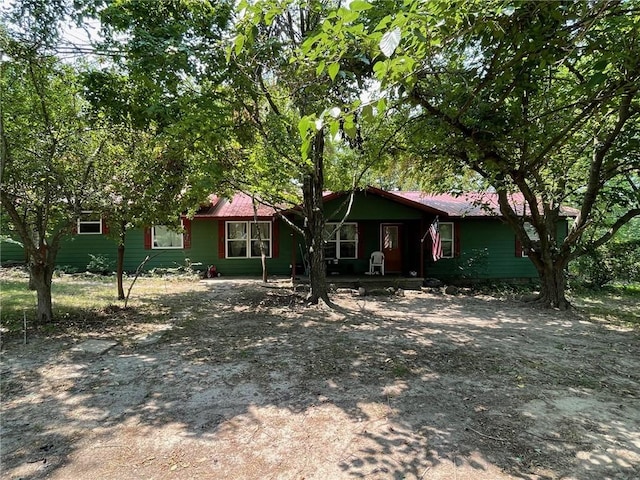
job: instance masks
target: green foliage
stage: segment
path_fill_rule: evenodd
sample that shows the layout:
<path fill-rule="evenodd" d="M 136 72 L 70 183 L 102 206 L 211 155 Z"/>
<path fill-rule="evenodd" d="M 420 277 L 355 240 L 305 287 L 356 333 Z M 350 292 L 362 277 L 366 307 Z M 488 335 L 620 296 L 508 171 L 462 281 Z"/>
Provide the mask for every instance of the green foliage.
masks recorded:
<path fill-rule="evenodd" d="M 114 266 L 113 261 L 103 255 L 97 255 L 89 254 L 90 258 L 90 262 L 88 263 L 86 268 L 88 272 L 101 274 L 106 275 L 113 272 Z"/>
<path fill-rule="evenodd" d="M 619 228 L 640 212 L 640 202 L 637 173 L 640 169 L 637 140 L 640 133 L 640 69 L 635 59 L 640 53 L 638 1 L 608 4 L 492 0 L 483 2 L 462 2 L 409 0 L 400 4 L 373 2 L 373 8 L 353 12 L 339 8 L 327 16 L 320 33 L 307 41 L 307 58 L 330 65 L 340 63 L 340 74 L 361 76 L 343 60 L 355 54 L 333 39 L 344 38 L 346 47 L 371 60 L 372 67 L 367 76 L 381 85 L 371 93 L 387 100 L 385 105 L 404 117 L 403 134 L 396 136 L 405 150 L 405 158 L 412 158 L 414 175 L 438 183 L 436 189 L 442 188 L 448 178 L 458 182 L 475 181 L 464 172 L 472 169 L 479 177 L 478 185 L 490 186 L 499 192 L 501 210 L 539 272 L 545 295 L 551 303 L 566 307 L 561 274 L 572 255 L 582 252 L 581 241 L 594 247 L 607 242 Z M 556 242 L 556 226 L 561 204 L 574 201 L 581 211 L 564 242 Z M 609 212 L 606 231 L 597 237 L 588 234 L 595 227 L 598 209 Z M 535 249 L 524 228 L 526 221 L 535 227 L 542 244 Z M 514 209 L 508 198 L 511 191 L 520 193 L 527 208 Z M 356 102 L 341 107 L 344 112 L 354 111 L 360 105 Z"/>
<path fill-rule="evenodd" d="M 609 260 L 600 248 L 593 251 L 581 256 L 570 264 L 570 271 L 580 284 L 595 288 L 601 288 L 608 283 L 615 279 L 612 267 Z"/>
<path fill-rule="evenodd" d="M 570 264 L 570 272 L 577 284 L 599 289 L 614 283 L 632 284 L 640 281 L 640 218 L 636 218 L 619 229 L 611 241 L 589 249 Z M 607 214 L 600 204 L 599 212 L 600 216 L 599 222 L 603 229 L 610 223 L 610 217 L 615 215 L 615 206 L 610 206 L 611 210 Z"/>
<path fill-rule="evenodd" d="M 156 106 L 179 104 L 185 86 L 184 78 L 193 78 L 217 83 L 225 78 L 224 57 L 221 42 L 233 10 L 233 1 L 207 1 L 168 0 L 161 2 L 150 0 L 125 0 L 111 3 L 99 11 L 104 37 L 102 48 L 108 51 L 114 50 L 123 54 L 117 58 L 133 78 L 146 79 L 149 87 L 155 89 L 158 96 Z"/>
<path fill-rule="evenodd" d="M 626 241 L 612 242 L 591 251 L 575 260 L 570 266 L 570 271 L 575 279 L 583 285 L 599 289 L 611 283 L 620 283 L 631 284 L 640 282 L 640 239 Z"/>
<path fill-rule="evenodd" d="M 461 277 L 466 279 L 481 278 L 483 273 L 487 269 L 489 262 L 489 251 L 486 249 L 475 249 L 465 252 L 458 262 L 458 267 Z"/>
<path fill-rule="evenodd" d="M 91 166 L 100 147 L 99 134 L 87 128 L 76 74 L 70 67 L 49 58 L 15 57 L 3 65 L 0 88 L 2 88 L 5 144 L 5 160 L 3 174 L 3 192 L 15 200 L 20 199 L 20 208 L 29 212 L 45 203 L 49 213 L 46 231 L 39 232 L 45 234 L 62 227 L 79 204 L 87 203 L 91 192 L 88 175 L 91 171 Z"/>
<path fill-rule="evenodd" d="M 73 67 L 37 49 L 42 45 L 32 45 L 28 39 L 6 35 L 0 38 L 4 55 L 0 78 L 2 142 L 2 202 L 4 210 L 26 251 L 33 255 L 42 241 L 54 248 L 61 235 L 69 231 L 81 209 L 92 209 L 96 199 L 92 174 L 95 162 L 99 161 L 102 143 L 101 132 L 90 128 L 77 72 Z"/>
<path fill-rule="evenodd" d="M 82 97 L 78 73 L 71 64 L 60 61 L 52 52 L 66 8 L 66 1 L 44 3 L 28 1 L 4 10 L 6 23 L 0 31 L 0 49 L 3 53 L 0 75 L 0 155 L 1 175 L 0 200 L 5 214 L 11 219 L 9 227 L 22 244 L 30 268 L 32 284 L 39 292 L 38 315 L 39 321 L 44 323 L 52 321 L 51 296 L 51 279 L 61 238 L 70 232 L 81 210 L 92 210 L 98 203 L 94 180 L 94 165 L 99 162 L 102 148 L 102 132 L 91 128 L 88 122 L 86 104 Z"/>
<path fill-rule="evenodd" d="M 118 129 L 113 139 L 121 139 L 120 152 L 112 152 L 121 166 L 119 176 L 127 171 L 138 172 L 125 179 L 125 186 L 136 181 L 149 186 L 146 198 L 139 201 L 146 206 L 139 211 L 155 211 L 155 219 L 142 219 L 144 223 L 166 218 L 176 212 L 167 212 L 170 204 L 179 212 L 205 201 L 212 190 L 221 190 L 226 170 L 225 163 L 232 157 L 234 135 L 229 90 L 226 84 L 228 71 L 222 46 L 233 9 L 233 2 L 172 0 L 163 2 L 126 0 L 110 3 L 96 11 L 102 26 L 102 40 L 98 49 L 109 54 L 115 64 L 88 72 L 84 78 L 85 87 L 96 117 L 105 118 Z M 140 223 L 141 215 L 135 214 L 126 219 L 134 224 Z M 125 202 L 129 198 L 125 191 L 121 196 Z"/>

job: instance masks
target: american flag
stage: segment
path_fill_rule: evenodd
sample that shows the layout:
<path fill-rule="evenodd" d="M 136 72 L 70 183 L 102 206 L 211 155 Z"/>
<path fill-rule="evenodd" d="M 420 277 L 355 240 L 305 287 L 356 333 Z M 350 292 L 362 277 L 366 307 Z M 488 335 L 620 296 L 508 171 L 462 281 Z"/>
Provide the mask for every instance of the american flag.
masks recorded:
<path fill-rule="evenodd" d="M 432 253 L 433 261 L 436 261 L 442 258 L 442 247 L 440 235 L 439 230 L 439 224 L 437 216 L 436 218 L 432 223 L 429 228 L 429 232 L 432 242 Z"/>

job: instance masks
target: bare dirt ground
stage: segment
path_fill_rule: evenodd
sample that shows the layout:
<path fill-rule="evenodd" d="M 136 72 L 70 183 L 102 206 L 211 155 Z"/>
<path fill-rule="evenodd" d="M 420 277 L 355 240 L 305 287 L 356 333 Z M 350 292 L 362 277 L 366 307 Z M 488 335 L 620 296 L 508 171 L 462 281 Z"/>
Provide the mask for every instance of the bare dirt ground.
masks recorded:
<path fill-rule="evenodd" d="M 305 307 L 301 296 L 280 284 L 265 287 L 250 280 L 216 280 L 192 284 L 189 293 L 166 293 L 156 301 L 172 308 L 169 322 L 126 322 L 126 312 L 116 312 L 89 327 L 69 329 L 53 336 L 37 335 L 25 346 L 18 337 L 4 342 L 0 372 L 2 376 L 1 477 L 8 479 L 462 479 L 640 479 L 640 333 L 636 330 L 614 327 L 581 317 L 579 313 L 534 310 L 515 301 L 479 296 L 449 296 L 437 293 L 407 292 L 405 296 L 356 297 L 347 292 L 333 295 L 338 308 Z M 89 338 L 114 339 L 120 343 L 102 355 L 73 352 L 72 347 Z M 171 328 L 155 343 L 139 342 L 136 335 Z"/>

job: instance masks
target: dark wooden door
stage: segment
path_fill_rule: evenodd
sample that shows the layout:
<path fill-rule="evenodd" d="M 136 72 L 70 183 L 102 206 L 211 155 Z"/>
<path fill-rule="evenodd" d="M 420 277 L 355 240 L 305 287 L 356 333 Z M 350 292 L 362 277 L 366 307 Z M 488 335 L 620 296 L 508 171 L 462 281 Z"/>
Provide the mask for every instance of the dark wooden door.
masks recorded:
<path fill-rule="evenodd" d="M 401 272 L 402 268 L 401 231 L 401 225 L 393 224 L 382 224 L 381 230 L 382 250 L 385 256 L 385 273 L 397 273 Z"/>

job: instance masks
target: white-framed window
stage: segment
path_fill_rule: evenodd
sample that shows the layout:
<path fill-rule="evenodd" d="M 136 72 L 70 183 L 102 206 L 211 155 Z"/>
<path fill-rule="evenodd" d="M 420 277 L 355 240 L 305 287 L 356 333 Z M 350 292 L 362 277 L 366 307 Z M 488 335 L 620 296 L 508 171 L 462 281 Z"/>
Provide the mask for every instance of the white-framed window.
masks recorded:
<path fill-rule="evenodd" d="M 152 249 L 182 249 L 184 246 L 184 242 L 183 233 L 169 227 L 162 225 L 154 225 L 151 230 Z"/>
<path fill-rule="evenodd" d="M 528 238 L 533 242 L 537 242 L 540 240 L 538 232 L 532 224 L 528 222 L 525 222 L 523 226 Z M 527 251 L 526 253 L 523 247 L 521 250 L 521 256 L 524 257 L 528 257 Z"/>
<path fill-rule="evenodd" d="M 324 250 L 325 258 L 330 259 L 357 259 L 358 246 L 357 223 L 344 223 L 338 228 L 339 223 L 325 223 L 325 243 Z"/>
<path fill-rule="evenodd" d="M 102 218 L 100 214 L 96 212 L 90 211 L 82 211 L 80 216 L 77 221 L 77 233 L 85 235 L 96 234 L 102 234 Z"/>
<path fill-rule="evenodd" d="M 442 248 L 442 258 L 453 258 L 455 253 L 454 244 L 454 224 L 451 222 L 439 222 L 439 229 L 440 237 Z"/>
<path fill-rule="evenodd" d="M 272 251 L 272 235 L 271 222 L 258 222 L 226 221 L 225 244 L 226 258 L 255 258 L 261 256 L 260 247 L 260 239 L 264 246 L 268 257 L 271 257 Z"/>

